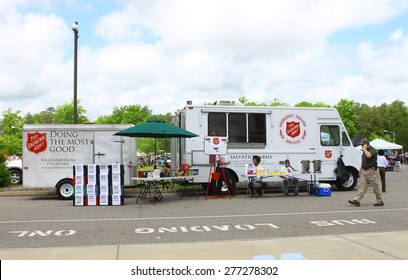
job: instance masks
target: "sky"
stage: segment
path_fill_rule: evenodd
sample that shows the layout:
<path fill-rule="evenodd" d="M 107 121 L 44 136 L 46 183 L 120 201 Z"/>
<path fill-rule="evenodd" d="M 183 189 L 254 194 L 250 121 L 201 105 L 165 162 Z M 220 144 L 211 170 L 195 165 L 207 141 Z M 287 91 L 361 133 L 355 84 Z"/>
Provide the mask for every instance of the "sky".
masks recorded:
<path fill-rule="evenodd" d="M 73 22 L 78 22 L 80 36 L 78 40 L 78 98 L 90 121 L 112 113 L 114 108 L 129 105 L 149 106 L 153 114 L 173 113 L 184 106 L 188 100 L 198 105 L 219 100 L 237 100 L 240 96 L 257 103 L 270 103 L 275 99 L 291 105 L 304 101 L 313 103 L 320 102 L 333 105 L 344 99 L 375 106 L 399 100 L 408 105 L 408 0 L 116 0 L 0 0 L 0 110 L 21 111 L 22 116 L 28 113 L 34 114 L 73 101 L 74 87 L 74 41 Z"/>

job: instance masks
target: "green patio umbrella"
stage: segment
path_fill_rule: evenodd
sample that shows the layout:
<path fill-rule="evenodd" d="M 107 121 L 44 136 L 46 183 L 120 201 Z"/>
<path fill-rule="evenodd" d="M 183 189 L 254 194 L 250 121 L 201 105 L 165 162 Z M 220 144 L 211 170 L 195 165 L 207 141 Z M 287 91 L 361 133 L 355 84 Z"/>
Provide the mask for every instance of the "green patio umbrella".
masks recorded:
<path fill-rule="evenodd" d="M 156 138 L 190 138 L 200 136 L 193 133 L 166 123 L 166 122 L 159 120 L 151 120 L 142 124 L 134 126 L 118 132 L 114 134 L 119 136 L 138 137 L 155 138 L 155 166 L 156 164 Z"/>

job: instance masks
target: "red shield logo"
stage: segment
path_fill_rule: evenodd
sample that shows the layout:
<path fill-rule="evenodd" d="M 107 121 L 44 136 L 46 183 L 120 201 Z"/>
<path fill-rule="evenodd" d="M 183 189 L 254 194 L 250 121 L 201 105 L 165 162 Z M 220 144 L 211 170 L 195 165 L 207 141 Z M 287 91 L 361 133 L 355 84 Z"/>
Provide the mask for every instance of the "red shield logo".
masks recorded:
<path fill-rule="evenodd" d="M 299 136 L 300 134 L 300 122 L 296 122 L 292 121 L 293 122 L 286 122 L 286 134 L 290 137 L 294 138 Z"/>
<path fill-rule="evenodd" d="M 213 144 L 216 145 L 220 144 L 220 138 L 213 138 Z"/>
<path fill-rule="evenodd" d="M 331 158 L 332 156 L 332 151 L 330 150 L 325 150 L 325 154 L 324 152 L 326 158 Z"/>
<path fill-rule="evenodd" d="M 47 147 L 46 133 L 42 133 L 36 132 L 34 133 L 27 133 L 27 140 L 26 147 L 28 151 L 32 152 L 37 154 L 44 151 Z"/>

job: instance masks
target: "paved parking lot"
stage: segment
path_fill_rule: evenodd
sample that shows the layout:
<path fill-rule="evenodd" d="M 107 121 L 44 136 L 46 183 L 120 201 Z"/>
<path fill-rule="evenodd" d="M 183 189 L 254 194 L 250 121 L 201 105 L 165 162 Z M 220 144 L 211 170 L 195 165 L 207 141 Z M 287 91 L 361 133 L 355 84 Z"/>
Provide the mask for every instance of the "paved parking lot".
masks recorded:
<path fill-rule="evenodd" d="M 241 194 L 230 199 L 207 199 L 203 197 L 186 197 L 181 200 L 178 193 L 165 193 L 163 201 L 154 205 L 146 200 L 135 205 L 136 194 L 129 190 L 125 199 L 125 205 L 117 207 L 73 207 L 72 202 L 59 200 L 49 191 L 18 195 L 9 191 L 0 193 L 0 249 L 0 258 L 4 260 L 11 259 L 164 259 L 224 259 L 247 260 L 255 258 L 268 259 L 356 260 L 363 259 L 389 260 L 408 259 L 408 194 L 406 190 L 407 172 L 387 172 L 388 190 L 384 195 L 385 207 L 374 207 L 374 196 L 372 189 L 368 191 L 360 207 L 351 206 L 346 201 L 354 196 L 355 192 L 339 192 L 334 190 L 331 197 L 314 197 L 302 192 L 298 197 L 292 196 L 286 197 L 279 193 L 269 193 L 258 199 Z"/>

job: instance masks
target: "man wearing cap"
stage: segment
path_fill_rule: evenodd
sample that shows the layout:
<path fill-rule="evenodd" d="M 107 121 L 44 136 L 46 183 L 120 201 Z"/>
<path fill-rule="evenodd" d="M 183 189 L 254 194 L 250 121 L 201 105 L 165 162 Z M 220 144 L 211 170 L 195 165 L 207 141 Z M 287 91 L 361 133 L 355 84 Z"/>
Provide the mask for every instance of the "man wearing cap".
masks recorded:
<path fill-rule="evenodd" d="M 358 192 L 354 199 L 347 202 L 358 207 L 360 206 L 360 203 L 369 185 L 373 187 L 377 202 L 373 206 L 385 206 L 382 197 L 382 192 L 380 186 L 380 178 L 379 173 L 377 169 L 377 150 L 370 145 L 369 139 L 363 138 L 360 144 L 362 147 L 363 154 L 362 155 L 362 162 L 361 167 L 359 171 L 359 175 L 360 179 L 358 187 Z"/>
<path fill-rule="evenodd" d="M 289 159 L 286 159 L 284 163 L 286 165 L 281 168 L 282 173 L 283 172 L 286 172 L 287 176 L 283 178 L 284 194 L 289 196 L 288 187 L 289 182 L 292 182 L 294 185 L 294 195 L 297 196 L 298 194 L 299 184 L 299 180 L 295 177 L 289 175 L 292 174 L 296 171 L 291 165 Z"/>

